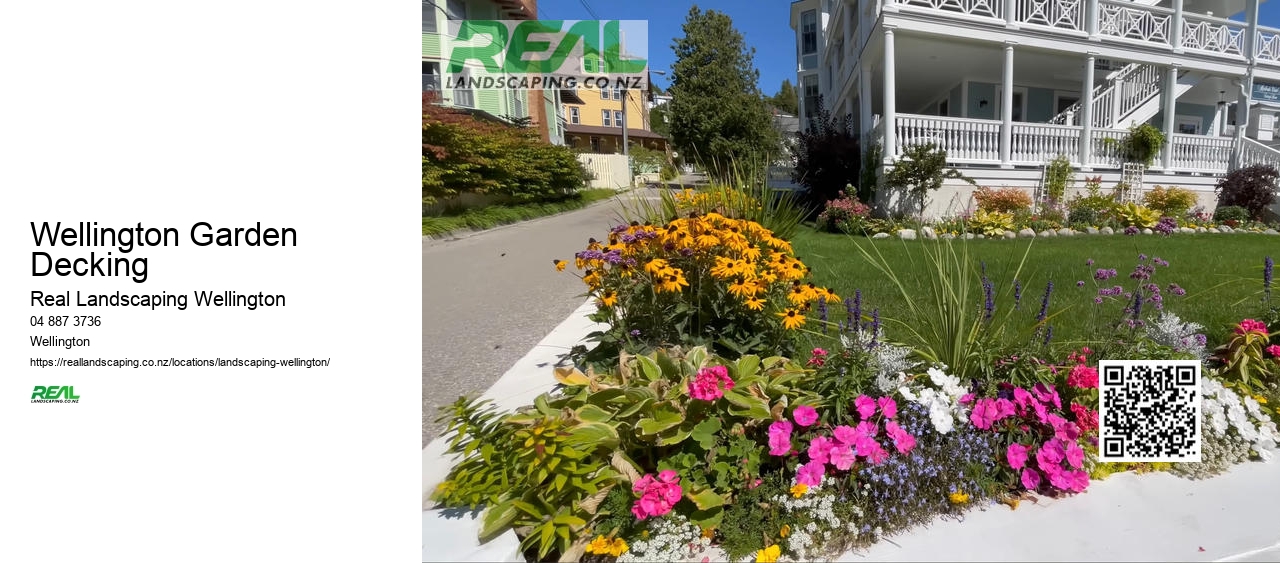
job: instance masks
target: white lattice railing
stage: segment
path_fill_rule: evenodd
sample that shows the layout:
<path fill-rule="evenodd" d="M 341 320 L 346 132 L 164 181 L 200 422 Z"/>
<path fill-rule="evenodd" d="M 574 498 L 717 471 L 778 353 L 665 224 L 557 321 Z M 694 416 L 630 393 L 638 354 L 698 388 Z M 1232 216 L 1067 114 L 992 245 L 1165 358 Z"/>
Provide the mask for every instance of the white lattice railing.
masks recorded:
<path fill-rule="evenodd" d="M 1161 69 L 1153 65 L 1134 65 L 1134 71 L 1123 77 L 1118 77 L 1117 82 L 1122 88 L 1118 99 L 1120 104 L 1113 122 L 1108 115 L 1109 126 L 1113 126 L 1140 106 L 1153 96 L 1159 94 L 1161 79 Z"/>
<path fill-rule="evenodd" d="M 1004 6 L 1005 0 L 899 0 L 900 4 L 929 8 L 934 10 L 957 13 L 972 16 L 1004 19 Z"/>
<path fill-rule="evenodd" d="M 947 151 L 948 160 L 959 162 L 1000 162 L 1000 121 L 899 114 L 895 122 L 896 149 L 892 154 L 896 156 L 902 155 L 902 149 L 912 145 L 931 143 Z"/>
<path fill-rule="evenodd" d="M 1270 28 L 1260 26 L 1257 35 L 1257 40 L 1255 50 L 1256 57 L 1259 62 L 1274 64 L 1280 64 L 1280 29 Z"/>
<path fill-rule="evenodd" d="M 1114 0 L 1098 0 L 1098 31 L 1099 35 L 1169 46 L 1172 16 L 1172 11 L 1161 8 Z"/>
<path fill-rule="evenodd" d="M 1229 20 L 1194 14 L 1186 13 L 1184 16 L 1181 43 L 1182 48 L 1238 56 L 1242 56 L 1244 52 L 1244 39 L 1246 31 L 1246 24 Z"/>
<path fill-rule="evenodd" d="M 1014 0 L 1015 14 L 1014 21 L 1021 24 L 1029 24 L 1082 32 L 1085 32 L 1085 0 Z"/>
<path fill-rule="evenodd" d="M 1254 140 L 1246 138 L 1242 138 L 1240 165 L 1243 167 L 1259 164 L 1268 164 L 1280 168 L 1280 152 Z"/>
<path fill-rule="evenodd" d="M 1171 166 L 1176 169 L 1198 171 L 1219 171 L 1224 172 L 1229 169 L 1233 145 L 1233 139 L 1229 137 L 1220 137 L 1214 136 L 1174 134 L 1172 138 L 1172 155 Z M 1162 153 L 1160 159 L 1164 158 Z"/>
<path fill-rule="evenodd" d="M 1012 129 L 1010 157 L 1011 162 L 1041 164 L 1055 158 L 1060 155 L 1065 155 L 1073 161 L 1077 159 L 1081 135 L 1079 127 L 1034 123 L 1014 123 Z"/>

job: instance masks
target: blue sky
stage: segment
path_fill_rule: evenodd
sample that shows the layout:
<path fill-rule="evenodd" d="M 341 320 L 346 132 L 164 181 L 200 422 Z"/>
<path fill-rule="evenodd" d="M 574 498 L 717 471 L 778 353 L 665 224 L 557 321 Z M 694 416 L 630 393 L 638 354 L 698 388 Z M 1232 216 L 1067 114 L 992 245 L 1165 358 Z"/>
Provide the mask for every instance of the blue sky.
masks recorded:
<path fill-rule="evenodd" d="M 783 0 L 714 0 L 695 2 L 704 11 L 712 9 L 728 14 L 736 27 L 750 45 L 756 48 L 755 64 L 760 73 L 760 84 L 762 92 L 767 95 L 774 95 L 784 78 L 795 82 L 795 39 L 789 24 L 790 2 Z M 684 35 L 681 28 L 693 2 L 665 0 L 584 0 L 600 19 L 647 20 L 649 37 L 648 46 L 651 68 L 670 71 L 674 56 L 671 46 L 675 38 Z M 539 19 L 594 19 L 580 0 L 538 0 Z M 669 83 L 669 77 L 654 75 L 654 81 L 665 89 Z"/>
<path fill-rule="evenodd" d="M 795 44 L 794 33 L 789 26 L 790 2 L 786 0 L 710 0 L 695 3 L 703 10 L 713 9 L 728 14 L 749 45 L 756 48 L 755 63 L 760 73 L 760 89 L 766 95 L 774 94 L 784 78 L 795 82 Z M 539 19 L 594 19 L 583 3 L 590 7 L 600 19 L 648 20 L 648 49 L 652 69 L 669 70 L 675 59 L 671 48 L 673 39 L 682 35 L 681 25 L 694 2 L 667 0 L 539 0 Z M 1280 0 L 1261 3 L 1259 20 L 1261 25 L 1280 28 Z M 655 82 L 666 89 L 670 78 L 654 75 Z"/>

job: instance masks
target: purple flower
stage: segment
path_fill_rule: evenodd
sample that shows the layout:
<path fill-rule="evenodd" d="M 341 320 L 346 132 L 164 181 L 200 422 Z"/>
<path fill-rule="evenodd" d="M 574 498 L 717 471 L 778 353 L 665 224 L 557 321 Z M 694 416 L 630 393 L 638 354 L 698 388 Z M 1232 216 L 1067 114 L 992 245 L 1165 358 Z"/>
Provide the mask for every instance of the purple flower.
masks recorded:
<path fill-rule="evenodd" d="M 1142 298 L 1142 290 L 1140 288 L 1134 292 L 1134 302 L 1132 306 L 1133 318 L 1136 321 L 1140 319 L 1142 308 L 1143 299 Z"/>
<path fill-rule="evenodd" d="M 1139 230 L 1136 226 L 1130 226 L 1125 228 L 1124 233 L 1126 235 L 1132 236 L 1138 234 Z"/>
<path fill-rule="evenodd" d="M 824 336 L 827 332 L 828 310 L 825 296 L 820 296 L 818 299 L 818 307 L 819 317 L 822 325 L 822 329 Z"/>
<path fill-rule="evenodd" d="M 1087 266 L 1091 266 L 1094 264 L 1094 260 L 1091 258 L 1086 260 L 1086 264 Z"/>
<path fill-rule="evenodd" d="M 982 279 L 982 284 L 985 298 L 984 305 L 984 320 L 989 321 L 992 319 L 995 310 L 994 295 L 994 284 L 984 275 Z"/>
<path fill-rule="evenodd" d="M 638 329 L 634 329 L 630 331 L 630 335 L 633 337 L 638 337 L 641 335 L 641 331 Z"/>
<path fill-rule="evenodd" d="M 1015 310 L 1020 309 L 1020 301 L 1022 294 L 1022 286 L 1019 280 L 1014 279 L 1014 288 Z"/>
<path fill-rule="evenodd" d="M 1103 281 L 1114 277 L 1118 275 L 1116 269 L 1098 269 L 1095 271 L 1094 278 L 1096 280 Z"/>
<path fill-rule="evenodd" d="M 1267 298 L 1270 298 L 1271 287 L 1273 279 L 1273 274 L 1274 264 L 1273 259 L 1269 256 L 1264 257 L 1263 283 L 1264 289 Z"/>
<path fill-rule="evenodd" d="M 874 308 L 872 314 L 872 319 L 870 328 L 872 337 L 868 345 L 868 349 L 873 349 L 878 345 L 877 340 L 879 334 L 880 320 L 878 308 Z"/>
<path fill-rule="evenodd" d="M 1049 308 L 1050 300 L 1053 289 L 1053 281 L 1048 281 L 1042 301 L 1041 308 L 1037 317 L 1037 323 L 1045 320 Z"/>
<path fill-rule="evenodd" d="M 1053 336 L 1053 326 L 1048 324 L 1046 331 L 1043 343 L 1044 346 L 1047 347 L 1049 346 Z"/>
<path fill-rule="evenodd" d="M 1085 284 L 1086 283 L 1082 280 L 1078 280 L 1076 285 L 1078 286 L 1076 287 L 1083 287 Z"/>

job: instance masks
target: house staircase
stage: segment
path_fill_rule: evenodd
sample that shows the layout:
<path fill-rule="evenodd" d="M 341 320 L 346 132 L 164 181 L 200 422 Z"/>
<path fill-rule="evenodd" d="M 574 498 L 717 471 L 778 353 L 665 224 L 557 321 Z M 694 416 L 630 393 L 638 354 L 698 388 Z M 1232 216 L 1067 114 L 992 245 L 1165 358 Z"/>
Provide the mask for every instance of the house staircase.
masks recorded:
<path fill-rule="evenodd" d="M 1095 87 L 1093 93 L 1094 104 L 1091 122 L 1093 127 L 1109 129 L 1126 128 L 1131 124 L 1147 122 L 1162 109 L 1162 88 L 1164 69 L 1154 65 L 1131 63 L 1108 75 L 1106 82 Z M 1180 96 L 1208 77 L 1205 72 L 1180 71 L 1175 90 L 1175 97 Z M 1076 102 L 1050 120 L 1053 124 L 1079 124 L 1082 102 Z"/>

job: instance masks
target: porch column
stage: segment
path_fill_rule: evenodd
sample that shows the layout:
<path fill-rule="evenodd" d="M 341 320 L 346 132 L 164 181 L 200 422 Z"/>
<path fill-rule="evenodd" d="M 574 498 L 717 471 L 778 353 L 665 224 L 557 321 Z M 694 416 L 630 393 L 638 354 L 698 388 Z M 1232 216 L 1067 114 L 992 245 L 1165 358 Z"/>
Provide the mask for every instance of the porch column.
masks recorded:
<path fill-rule="evenodd" d="M 1012 123 L 1014 44 L 1005 42 L 1004 53 L 1002 91 L 1002 123 L 999 154 L 1002 167 L 1011 167 Z"/>
<path fill-rule="evenodd" d="M 894 27 L 884 27 L 884 71 L 883 130 L 884 146 L 883 155 L 890 159 L 896 159 L 897 155 L 896 134 L 896 79 L 895 74 Z"/>
<path fill-rule="evenodd" d="M 1085 30 L 1088 35 L 1089 40 L 1095 41 L 1099 41 L 1098 30 L 1098 0 L 1086 0 L 1085 23 Z"/>
<path fill-rule="evenodd" d="M 1176 103 L 1177 95 L 1176 89 L 1179 69 L 1179 65 L 1175 64 L 1169 66 L 1167 70 L 1163 88 L 1164 92 L 1164 129 L 1165 141 L 1162 152 L 1162 167 L 1167 171 L 1172 168 L 1173 138 L 1175 130 Z"/>
<path fill-rule="evenodd" d="M 1093 118 L 1095 67 L 1096 59 L 1095 54 L 1090 52 L 1086 58 L 1082 87 L 1080 122 L 1082 127 L 1079 148 L 1079 162 L 1083 170 L 1090 170 L 1091 150 L 1091 141 L 1093 126 Z"/>
<path fill-rule="evenodd" d="M 876 140 L 869 137 L 873 127 L 872 106 L 872 91 L 871 87 L 872 75 L 869 65 L 863 64 L 860 67 L 860 73 L 858 90 L 861 133 L 863 137 L 863 149 L 870 147 L 870 144 Z"/>
<path fill-rule="evenodd" d="M 1171 45 L 1174 53 L 1183 53 L 1182 43 L 1183 23 L 1184 19 L 1183 14 L 1183 0 L 1173 0 L 1173 8 L 1174 12 L 1171 24 Z"/>

